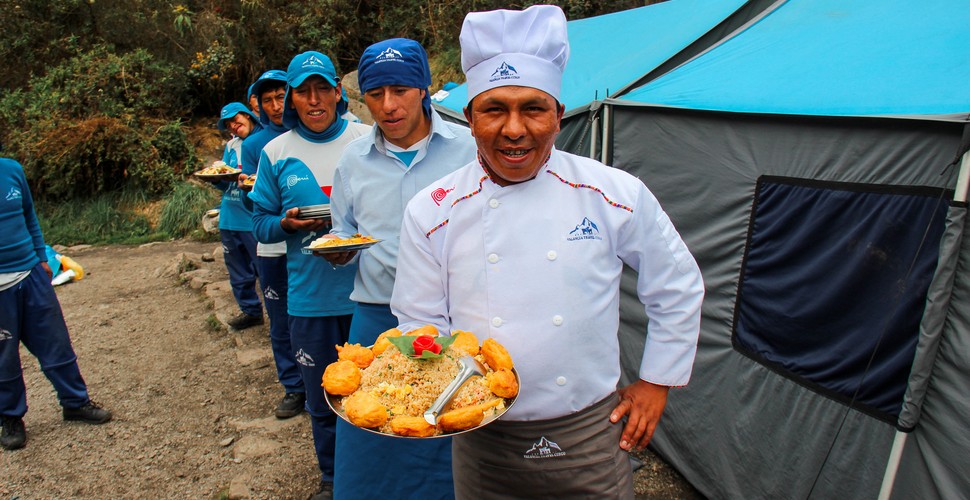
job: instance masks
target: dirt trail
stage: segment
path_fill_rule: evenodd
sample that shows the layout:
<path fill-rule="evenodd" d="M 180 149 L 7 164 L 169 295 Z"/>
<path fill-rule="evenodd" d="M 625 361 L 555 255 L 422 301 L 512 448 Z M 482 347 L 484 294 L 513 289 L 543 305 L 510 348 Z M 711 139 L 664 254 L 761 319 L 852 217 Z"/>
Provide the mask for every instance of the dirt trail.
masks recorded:
<path fill-rule="evenodd" d="M 27 447 L 16 451 L 0 450 L 0 497 L 24 500 L 44 498 L 231 498 L 306 499 L 319 480 L 307 416 L 277 421 L 272 411 L 282 394 L 273 366 L 266 325 L 240 332 L 226 330 L 223 321 L 235 312 L 219 244 L 177 241 L 145 245 L 74 248 L 64 252 L 84 266 L 86 278 L 57 288 L 83 375 L 95 400 L 114 412 L 114 421 L 101 426 L 63 422 L 53 390 L 26 349 L 21 349 L 28 392 Z M 645 464 L 637 473 L 637 499 L 701 498 L 682 478 L 649 451 L 637 455 Z"/>

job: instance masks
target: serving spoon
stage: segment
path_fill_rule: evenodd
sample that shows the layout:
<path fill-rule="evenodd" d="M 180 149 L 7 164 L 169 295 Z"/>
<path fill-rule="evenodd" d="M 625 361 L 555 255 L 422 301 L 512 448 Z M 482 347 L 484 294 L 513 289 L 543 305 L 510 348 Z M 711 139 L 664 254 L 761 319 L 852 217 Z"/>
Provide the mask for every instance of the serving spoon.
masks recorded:
<path fill-rule="evenodd" d="M 425 420 L 432 425 L 437 425 L 437 420 L 440 412 L 454 397 L 465 382 L 475 376 L 484 376 L 486 372 L 484 365 L 473 357 L 468 355 L 463 355 L 458 361 L 460 369 L 457 375 L 449 384 L 429 408 L 423 414 Z"/>

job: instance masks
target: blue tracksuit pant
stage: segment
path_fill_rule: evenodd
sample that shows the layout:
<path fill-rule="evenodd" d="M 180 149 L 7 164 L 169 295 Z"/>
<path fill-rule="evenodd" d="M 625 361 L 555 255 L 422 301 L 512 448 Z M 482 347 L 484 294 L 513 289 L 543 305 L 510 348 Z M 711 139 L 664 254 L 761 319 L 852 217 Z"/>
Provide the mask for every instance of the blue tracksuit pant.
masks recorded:
<path fill-rule="evenodd" d="M 227 268 L 234 297 L 242 312 L 252 316 L 262 316 L 262 307 L 256 289 L 256 241 L 252 233 L 247 231 L 220 230 L 220 234 Z"/>
<path fill-rule="evenodd" d="M 425 499 L 445 500 L 454 498 L 451 462 L 451 437 L 428 439 L 405 439 L 381 436 L 358 428 L 340 419 L 337 423 L 335 480 L 334 485 L 334 499 L 372 498 Z M 389 305 L 357 303 L 354 313 L 349 342 L 369 346 L 373 344 L 379 334 L 398 325 L 397 319 L 391 312 Z M 415 464 L 424 464 L 419 475 L 413 473 Z"/>
<path fill-rule="evenodd" d="M 333 481 L 334 473 L 334 456 L 336 416 L 326 403 L 322 386 L 322 376 L 326 366 L 337 360 L 336 344 L 343 345 L 348 338 L 352 315 L 316 317 L 300 317 L 291 315 L 289 324 L 292 345 L 306 388 L 306 408 L 311 418 L 315 449 L 323 481 Z"/>
<path fill-rule="evenodd" d="M 305 391 L 299 366 L 296 362 L 289 332 L 289 319 L 287 311 L 287 256 L 269 257 L 260 256 L 256 258 L 257 269 L 263 294 L 263 300 L 270 322 L 270 335 L 271 345 L 279 381 L 284 388 L 286 393 L 301 393 Z"/>
<path fill-rule="evenodd" d="M 24 280 L 0 293 L 0 416 L 22 417 L 27 411 L 26 390 L 23 378 L 19 347 L 21 342 L 38 360 L 43 373 L 53 385 L 61 405 L 66 408 L 79 408 L 90 401 L 85 383 L 81 376 L 60 306 L 53 287 L 44 269 L 38 263 Z"/>

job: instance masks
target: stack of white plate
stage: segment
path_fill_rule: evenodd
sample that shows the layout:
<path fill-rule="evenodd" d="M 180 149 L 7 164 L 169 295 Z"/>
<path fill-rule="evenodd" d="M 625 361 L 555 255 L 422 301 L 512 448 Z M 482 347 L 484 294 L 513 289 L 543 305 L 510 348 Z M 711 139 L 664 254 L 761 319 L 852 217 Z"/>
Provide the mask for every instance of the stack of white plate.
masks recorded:
<path fill-rule="evenodd" d="M 299 207 L 299 212 L 298 219 L 323 219 L 330 220 L 330 204 L 321 204 L 319 205 L 312 205 L 301 207 Z"/>

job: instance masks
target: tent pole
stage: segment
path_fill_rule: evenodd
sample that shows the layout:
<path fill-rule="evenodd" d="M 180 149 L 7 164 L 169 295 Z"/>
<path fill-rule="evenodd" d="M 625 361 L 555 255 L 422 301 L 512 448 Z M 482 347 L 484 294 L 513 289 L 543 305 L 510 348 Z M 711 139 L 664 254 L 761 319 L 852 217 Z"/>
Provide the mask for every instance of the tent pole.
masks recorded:
<path fill-rule="evenodd" d="M 902 452 L 905 446 L 908 434 L 897 430 L 894 439 L 881 488 L 878 496 L 878 500 L 889 500 L 896 477 L 901 459 Z M 955 189 L 953 201 L 959 203 L 963 203 L 967 201 L 968 190 L 970 190 L 970 151 L 967 151 L 962 157 L 960 164 L 960 168 Z"/>
<path fill-rule="evenodd" d="M 595 159 L 597 155 L 597 146 L 599 127 L 599 117 L 595 110 L 591 111 L 593 116 L 592 120 L 593 122 L 590 128 L 590 141 L 589 158 Z"/>
<path fill-rule="evenodd" d="M 602 122 L 602 146 L 600 149 L 601 158 L 600 159 L 601 163 L 609 165 L 608 159 L 609 143 L 611 139 L 609 135 L 609 129 L 611 117 L 611 106 L 605 104 L 603 105 Z"/>
<path fill-rule="evenodd" d="M 962 156 L 961 164 L 956 187 L 955 189 L 954 202 L 966 202 L 968 193 L 968 185 L 970 185 L 970 151 L 968 151 Z"/>
<path fill-rule="evenodd" d="M 902 453 L 908 434 L 897 430 L 894 439 L 890 453 L 886 470 L 880 491 L 878 496 L 878 500 L 889 500 L 895 480 Z"/>

